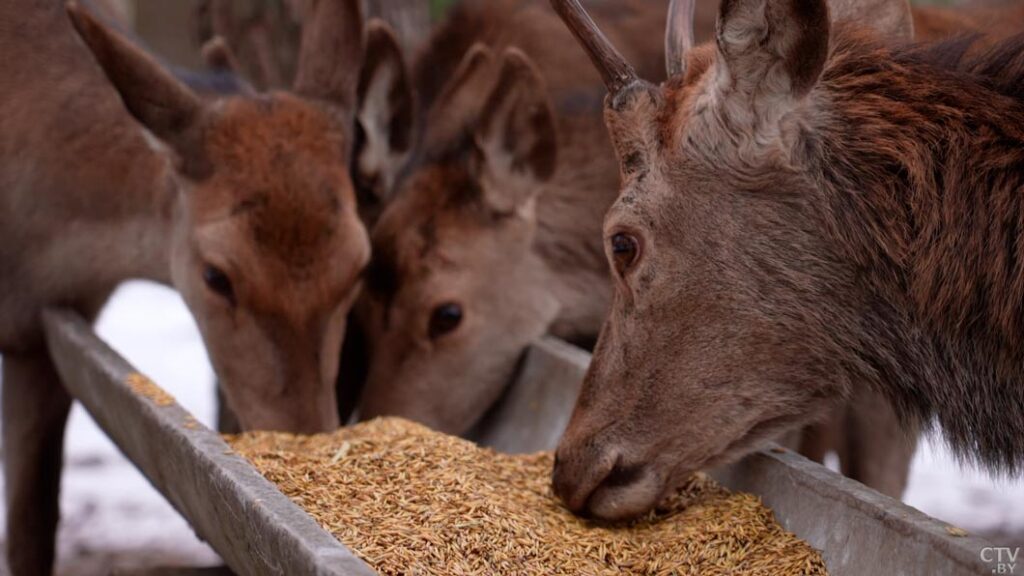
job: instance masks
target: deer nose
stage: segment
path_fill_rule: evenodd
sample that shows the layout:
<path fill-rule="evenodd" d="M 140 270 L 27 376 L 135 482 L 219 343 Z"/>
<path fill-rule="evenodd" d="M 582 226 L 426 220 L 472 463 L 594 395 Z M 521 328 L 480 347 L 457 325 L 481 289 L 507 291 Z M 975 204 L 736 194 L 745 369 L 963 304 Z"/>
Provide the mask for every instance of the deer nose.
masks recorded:
<path fill-rule="evenodd" d="M 618 454 L 612 451 L 603 449 L 591 439 L 582 443 L 574 444 L 563 442 L 556 453 L 552 479 L 554 492 L 574 514 L 584 516 L 588 515 L 587 504 L 591 495 L 614 470 L 619 460 Z"/>
<path fill-rule="evenodd" d="M 621 450 L 614 448 L 602 448 L 590 441 L 578 447 L 562 446 L 556 454 L 553 475 L 553 490 L 572 512 L 580 516 L 613 522 L 634 518 L 647 512 L 657 505 L 663 491 L 663 482 L 653 466 L 643 463 L 630 463 Z"/>

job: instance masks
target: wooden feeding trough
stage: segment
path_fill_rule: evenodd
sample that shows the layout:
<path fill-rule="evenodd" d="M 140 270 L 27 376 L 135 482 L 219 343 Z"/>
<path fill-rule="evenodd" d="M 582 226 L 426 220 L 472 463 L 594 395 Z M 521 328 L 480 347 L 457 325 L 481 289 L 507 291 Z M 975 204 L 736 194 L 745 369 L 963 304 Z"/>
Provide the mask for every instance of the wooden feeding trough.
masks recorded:
<path fill-rule="evenodd" d="M 49 347 L 68 390 L 80 401 L 115 443 L 238 575 L 373 575 L 373 571 L 226 445 L 219 435 L 199 423 L 96 337 L 87 323 L 67 311 L 49 311 L 45 318 Z M 772 508 L 781 524 L 821 551 L 831 573 L 840 576 L 916 574 L 943 575 L 991 574 L 994 567 L 982 561 L 981 550 L 991 545 L 978 537 L 958 536 L 949 526 L 790 452 L 774 449 L 753 455 L 737 465 L 713 473 L 726 487 L 757 494 Z M 588 354 L 553 339 L 537 343 L 524 358 L 518 380 L 473 435 L 481 443 L 506 452 L 525 452 L 552 448 L 565 426 L 589 360 Z"/>

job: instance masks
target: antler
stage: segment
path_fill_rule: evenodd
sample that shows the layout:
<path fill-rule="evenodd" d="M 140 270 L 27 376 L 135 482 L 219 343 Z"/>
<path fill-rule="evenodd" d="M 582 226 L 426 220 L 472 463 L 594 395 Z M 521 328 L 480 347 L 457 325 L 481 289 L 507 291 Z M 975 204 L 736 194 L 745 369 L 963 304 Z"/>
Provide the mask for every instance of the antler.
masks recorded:
<path fill-rule="evenodd" d="M 672 0 L 670 5 L 666 33 L 666 67 L 669 78 L 684 75 L 686 70 L 686 63 L 685 54 L 695 45 L 694 20 L 695 0 Z"/>
<path fill-rule="evenodd" d="M 579 0 L 551 0 L 552 6 L 583 47 L 600 73 L 610 93 L 615 95 L 638 80 L 636 71 L 615 48 L 582 7 Z"/>

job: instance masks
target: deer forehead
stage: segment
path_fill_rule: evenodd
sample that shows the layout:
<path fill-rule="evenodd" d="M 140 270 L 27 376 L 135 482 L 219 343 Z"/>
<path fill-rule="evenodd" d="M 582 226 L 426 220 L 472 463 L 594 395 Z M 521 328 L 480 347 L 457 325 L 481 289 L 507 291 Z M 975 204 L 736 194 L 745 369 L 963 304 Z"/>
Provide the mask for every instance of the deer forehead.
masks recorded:
<path fill-rule="evenodd" d="M 223 252 L 238 252 L 248 245 L 263 260 L 276 260 L 292 272 L 308 274 L 310 270 L 323 265 L 343 266 L 346 255 L 357 265 L 366 242 L 364 229 L 356 216 L 355 197 L 345 161 L 345 137 L 336 120 L 326 111 L 296 98 L 281 94 L 263 98 L 225 99 L 216 106 L 203 132 L 203 152 L 212 169 L 209 177 L 195 184 L 190 199 L 194 220 L 199 227 L 214 223 L 232 233 L 205 234 L 220 244 L 216 249 Z"/>
<path fill-rule="evenodd" d="M 248 174 L 264 176 L 280 172 L 283 160 L 290 160 L 292 164 L 307 164 L 319 167 L 345 167 L 349 138 L 339 119 L 325 108 L 285 93 L 276 93 L 268 96 L 230 98 L 219 101 L 214 107 L 203 136 L 204 151 L 215 170 L 222 172 L 236 172 L 241 176 Z"/>

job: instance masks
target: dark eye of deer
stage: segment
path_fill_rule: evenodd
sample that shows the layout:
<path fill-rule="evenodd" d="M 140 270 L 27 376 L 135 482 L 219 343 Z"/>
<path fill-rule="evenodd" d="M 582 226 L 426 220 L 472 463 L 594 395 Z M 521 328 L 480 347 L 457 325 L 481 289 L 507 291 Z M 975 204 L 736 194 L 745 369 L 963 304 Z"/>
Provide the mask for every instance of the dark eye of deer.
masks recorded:
<path fill-rule="evenodd" d="M 213 292 L 226 300 L 233 305 L 235 304 L 235 297 L 232 283 L 226 274 L 219 269 L 210 265 L 206 265 L 203 271 L 203 279 L 208 288 Z"/>
<path fill-rule="evenodd" d="M 611 240 L 611 245 L 613 258 L 616 268 L 620 275 L 628 271 L 636 262 L 639 256 L 640 249 L 638 240 L 633 236 L 624 233 L 614 234 Z"/>
<path fill-rule="evenodd" d="M 434 339 L 454 331 L 461 323 L 463 319 L 463 311 L 460 305 L 453 303 L 445 303 L 435 308 L 430 319 L 429 330 L 429 338 Z"/>

